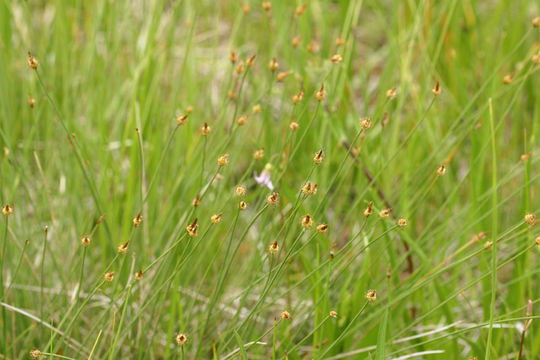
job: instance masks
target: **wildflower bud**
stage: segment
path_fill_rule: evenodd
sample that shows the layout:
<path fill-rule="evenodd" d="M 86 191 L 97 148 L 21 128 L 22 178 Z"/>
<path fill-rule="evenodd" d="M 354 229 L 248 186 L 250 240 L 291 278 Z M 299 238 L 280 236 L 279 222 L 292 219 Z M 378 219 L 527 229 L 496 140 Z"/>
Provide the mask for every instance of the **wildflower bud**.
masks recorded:
<path fill-rule="evenodd" d="M 396 87 L 392 88 L 386 91 L 386 96 L 388 99 L 392 99 L 395 98 L 395 97 L 397 93 L 397 89 L 395 88 Z"/>
<path fill-rule="evenodd" d="M 242 10 L 244 14 L 248 14 L 250 12 L 250 8 L 249 5 L 245 4 L 242 6 Z"/>
<path fill-rule="evenodd" d="M 30 108 L 34 108 L 35 104 L 35 99 L 33 98 L 29 95 L 28 96 L 28 104 Z"/>
<path fill-rule="evenodd" d="M 318 101 L 322 101 L 324 99 L 325 95 L 324 88 L 324 84 L 321 84 L 321 86 L 319 90 L 316 94 L 316 98 Z"/>
<path fill-rule="evenodd" d="M 296 48 L 300 45 L 302 38 L 302 36 L 297 36 L 292 39 L 291 44 L 294 48 Z"/>
<path fill-rule="evenodd" d="M 276 205 L 279 197 L 279 194 L 276 192 L 273 193 L 267 197 L 266 202 L 267 200 L 267 204 L 271 206 Z"/>
<path fill-rule="evenodd" d="M 284 311 L 280 314 L 280 318 L 284 320 L 289 320 L 290 318 L 290 313 L 288 311 Z"/>
<path fill-rule="evenodd" d="M 81 242 L 82 246 L 87 247 L 90 245 L 91 240 L 85 233 L 81 239 Z"/>
<path fill-rule="evenodd" d="M 139 271 L 135 273 L 135 279 L 137 280 L 141 280 L 143 277 L 143 272 L 144 271 L 140 270 Z"/>
<path fill-rule="evenodd" d="M 230 56 L 230 60 L 232 64 L 236 63 L 238 59 L 237 55 L 235 50 L 233 50 L 235 49 L 231 50 Z"/>
<path fill-rule="evenodd" d="M 262 149 L 256 150 L 253 154 L 254 161 L 255 160 L 259 160 L 263 158 L 264 156 L 264 148 L 260 148 Z"/>
<path fill-rule="evenodd" d="M 366 295 L 366 299 L 370 302 L 374 302 L 376 300 L 377 296 L 376 290 L 368 290 L 367 294 Z"/>
<path fill-rule="evenodd" d="M 240 116 L 237 120 L 238 125 L 241 126 L 245 125 L 249 117 L 249 115 L 242 115 L 244 116 Z"/>
<path fill-rule="evenodd" d="M 248 206 L 246 202 L 245 201 L 241 201 L 239 204 L 239 208 L 240 210 L 244 210 L 247 209 L 247 205 Z"/>
<path fill-rule="evenodd" d="M 398 226 L 402 228 L 407 226 L 408 224 L 408 220 L 404 218 L 400 218 L 397 223 Z"/>
<path fill-rule="evenodd" d="M 194 110 L 194 107 L 192 105 L 188 105 L 186 108 L 186 112 L 187 114 L 191 114 Z"/>
<path fill-rule="evenodd" d="M 193 237 L 197 236 L 198 232 L 198 228 L 197 219 L 196 217 L 195 220 L 191 224 L 186 227 L 186 230 L 189 236 L 193 238 Z"/>
<path fill-rule="evenodd" d="M 264 1 L 262 4 L 263 9 L 268 12 L 270 12 L 272 9 L 272 3 L 269 1 Z"/>
<path fill-rule="evenodd" d="M 312 184 L 311 182 L 307 182 L 302 186 L 301 190 L 304 195 L 315 195 L 317 191 L 317 184 Z"/>
<path fill-rule="evenodd" d="M 536 215 L 531 213 L 529 213 L 525 215 L 524 219 L 525 223 L 530 224 L 528 225 L 532 225 L 534 224 L 536 219 Z"/>
<path fill-rule="evenodd" d="M 321 164 L 323 160 L 323 151 L 321 148 L 315 155 L 313 159 L 314 163 L 317 164 Z"/>
<path fill-rule="evenodd" d="M 227 165 L 229 161 L 228 160 L 228 153 L 226 153 L 218 158 L 217 163 L 219 167 L 222 167 Z"/>
<path fill-rule="evenodd" d="M 443 176 L 446 172 L 446 168 L 444 164 L 441 164 L 437 169 L 437 175 L 439 176 Z"/>
<path fill-rule="evenodd" d="M 440 85 L 439 81 L 437 81 L 433 89 L 432 90 L 433 93 L 435 97 L 440 95 L 442 91 Z"/>
<path fill-rule="evenodd" d="M 253 54 L 251 57 L 246 60 L 246 66 L 248 67 L 252 67 L 254 63 L 256 56 L 256 54 Z"/>
<path fill-rule="evenodd" d="M 119 245 L 117 249 L 118 253 L 121 254 L 125 254 L 127 252 L 127 248 L 128 248 L 129 241 L 125 242 L 127 243 L 121 244 Z"/>
<path fill-rule="evenodd" d="M 308 52 L 313 53 L 317 52 L 319 47 L 317 42 L 314 40 L 312 40 L 307 46 L 307 48 L 306 48 Z"/>
<path fill-rule="evenodd" d="M 261 112 L 261 105 L 259 104 L 257 104 L 253 106 L 252 111 L 253 114 L 257 114 Z"/>
<path fill-rule="evenodd" d="M 142 221 L 142 217 L 141 213 L 137 213 L 139 214 L 134 218 L 133 219 L 133 223 L 134 227 L 138 227 Z"/>
<path fill-rule="evenodd" d="M 371 128 L 372 124 L 372 121 L 370 117 L 366 117 L 362 119 L 360 125 L 363 130 L 367 130 L 367 129 Z"/>
<path fill-rule="evenodd" d="M 295 17 L 298 17 L 302 15 L 306 9 L 308 5 L 308 3 L 307 2 L 302 5 L 300 5 L 296 8 L 295 13 Z"/>
<path fill-rule="evenodd" d="M 532 20 L 532 23 L 534 27 L 539 27 L 540 25 L 540 16 L 537 17 Z"/>
<path fill-rule="evenodd" d="M 289 126 L 291 131 L 294 131 L 298 129 L 299 128 L 299 124 L 298 123 L 293 121 L 294 122 L 291 122 Z"/>
<path fill-rule="evenodd" d="M 332 310 L 331 312 L 330 310 L 329 316 L 333 318 L 337 318 L 337 312 Z"/>
<path fill-rule="evenodd" d="M 35 350 L 30 351 L 30 355 L 32 359 L 40 359 L 42 355 L 42 352 L 39 350 L 35 349 Z"/>
<path fill-rule="evenodd" d="M 218 213 L 220 214 L 215 214 L 211 216 L 211 221 L 213 224 L 217 224 L 221 221 L 222 213 Z"/>
<path fill-rule="evenodd" d="M 236 74 L 240 75 L 241 74 L 244 72 L 244 65 L 241 61 L 236 67 L 235 70 Z"/>
<path fill-rule="evenodd" d="M 388 217 L 392 211 L 392 209 L 390 208 L 386 209 L 384 209 L 379 212 L 379 215 L 381 219 L 383 219 L 388 218 Z"/>
<path fill-rule="evenodd" d="M 178 333 L 175 338 L 178 345 L 182 346 L 186 344 L 188 340 L 188 339 L 187 335 L 182 333 Z"/>
<path fill-rule="evenodd" d="M 112 282 L 114 278 L 114 272 L 107 272 L 104 276 L 104 280 L 107 282 Z"/>
<path fill-rule="evenodd" d="M 279 67 L 279 65 L 277 61 L 276 57 L 273 57 L 270 62 L 269 65 L 269 69 L 273 72 L 275 72 Z"/>
<path fill-rule="evenodd" d="M 211 131 L 211 127 L 205 122 L 202 128 L 201 127 L 201 131 L 203 135 L 203 136 L 207 136 Z"/>
<path fill-rule="evenodd" d="M 364 215 L 366 218 L 370 216 L 372 213 L 373 202 L 372 200 L 369 204 L 369 205 L 364 211 Z"/>
<path fill-rule="evenodd" d="M 246 192 L 246 188 L 243 186 L 240 186 L 236 187 L 235 191 L 236 195 L 242 197 L 240 196 L 245 196 Z"/>
<path fill-rule="evenodd" d="M 303 98 L 303 91 L 300 91 L 300 92 L 292 97 L 292 100 L 295 105 L 299 103 Z"/>
<path fill-rule="evenodd" d="M 14 210 L 14 208 L 8 204 L 6 204 L 6 205 L 2 207 L 2 211 L 3 215 L 7 216 L 13 214 Z"/>
<path fill-rule="evenodd" d="M 279 245 L 278 245 L 277 241 L 275 241 L 269 246 L 268 251 L 273 255 L 277 253 L 278 253 L 279 249 Z"/>
<path fill-rule="evenodd" d="M 34 70 L 38 68 L 39 64 L 38 60 L 29 52 L 28 53 L 28 58 L 27 63 L 28 61 L 28 65 L 31 69 L 35 69 Z"/>
<path fill-rule="evenodd" d="M 338 54 L 336 54 L 332 56 L 330 60 L 333 63 L 338 63 L 342 62 L 343 58 L 342 55 Z"/>
<path fill-rule="evenodd" d="M 337 39 L 335 41 L 335 45 L 338 47 L 344 44 L 344 40 L 343 35 L 339 35 Z"/>
<path fill-rule="evenodd" d="M 328 229 L 328 225 L 326 224 L 319 224 L 316 229 L 317 231 L 318 232 L 322 234 L 326 233 Z"/>
<path fill-rule="evenodd" d="M 308 229 L 312 227 L 314 223 L 314 221 L 312 217 L 308 214 L 304 215 L 301 220 L 301 225 L 306 229 Z"/>
<path fill-rule="evenodd" d="M 285 71 L 283 72 L 279 72 L 276 77 L 276 78 L 278 82 L 284 82 L 288 76 L 292 74 L 292 71 Z"/>
<path fill-rule="evenodd" d="M 200 202 L 200 197 L 198 193 L 192 203 L 192 206 L 195 207 L 199 206 Z"/>
<path fill-rule="evenodd" d="M 177 117 L 176 121 L 178 125 L 184 125 L 186 123 L 188 116 L 188 114 L 184 114 L 186 115 L 181 115 Z"/>
<path fill-rule="evenodd" d="M 503 77 L 503 83 L 506 85 L 510 84 L 512 82 L 514 74 L 508 74 Z"/>

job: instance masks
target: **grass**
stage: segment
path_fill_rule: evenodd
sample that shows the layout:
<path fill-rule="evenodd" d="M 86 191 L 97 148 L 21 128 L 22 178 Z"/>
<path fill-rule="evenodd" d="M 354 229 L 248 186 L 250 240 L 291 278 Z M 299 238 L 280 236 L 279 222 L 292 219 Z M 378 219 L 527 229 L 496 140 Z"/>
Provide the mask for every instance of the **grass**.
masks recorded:
<path fill-rule="evenodd" d="M 538 170 L 540 27 L 532 26 L 540 7 L 531 1 L 360 1 L 210 1 L 145 1 L 49 2 L 1 0 L 0 5 L 0 198 L 2 209 L 0 233 L 0 359 L 282 359 L 539 358 L 540 352 L 538 268 Z"/>

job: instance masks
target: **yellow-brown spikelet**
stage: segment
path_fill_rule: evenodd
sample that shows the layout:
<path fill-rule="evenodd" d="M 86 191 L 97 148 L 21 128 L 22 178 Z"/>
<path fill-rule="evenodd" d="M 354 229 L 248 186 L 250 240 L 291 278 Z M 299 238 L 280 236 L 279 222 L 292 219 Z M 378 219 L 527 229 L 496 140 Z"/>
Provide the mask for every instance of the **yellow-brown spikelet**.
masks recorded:
<path fill-rule="evenodd" d="M 295 105 L 302 101 L 304 92 L 301 89 L 301 91 L 292 97 L 292 101 Z"/>
<path fill-rule="evenodd" d="M 229 157 L 228 153 L 227 153 L 219 157 L 218 158 L 217 163 L 219 167 L 222 167 L 227 165 L 229 161 L 228 158 Z"/>
<path fill-rule="evenodd" d="M 28 52 L 28 57 L 27 61 L 28 65 L 31 69 L 37 69 L 39 65 L 39 61 L 33 56 L 32 56 L 31 52 Z"/>
<path fill-rule="evenodd" d="M 291 131 L 295 131 L 299 128 L 299 124 L 297 122 L 293 121 L 289 124 L 289 127 Z"/>
<path fill-rule="evenodd" d="M 203 136 L 207 136 L 211 132 L 211 128 L 207 123 L 206 121 L 201 129 L 201 132 Z"/>
<path fill-rule="evenodd" d="M 535 27 L 539 27 L 540 25 L 540 16 L 536 17 L 532 20 L 532 25 Z"/>
<path fill-rule="evenodd" d="M 489 233 L 485 232 L 481 232 L 479 233 L 474 235 L 471 240 L 477 243 L 484 239 L 487 235 Z"/>
<path fill-rule="evenodd" d="M 506 85 L 510 84 L 512 81 L 515 73 L 511 73 L 513 74 L 508 74 L 503 77 L 503 83 Z"/>
<path fill-rule="evenodd" d="M 254 115 L 260 113 L 261 111 L 261 105 L 259 104 L 257 104 L 252 107 L 252 112 Z"/>
<path fill-rule="evenodd" d="M 278 82 L 284 82 L 288 76 L 292 74 L 292 71 L 285 71 L 283 72 L 279 72 L 276 77 L 276 78 Z"/>
<path fill-rule="evenodd" d="M 35 99 L 33 98 L 29 95 L 28 96 L 28 104 L 30 108 L 34 108 L 35 104 Z"/>
<path fill-rule="evenodd" d="M 322 101 L 325 97 L 324 86 L 324 84 L 321 84 L 321 86 L 319 90 L 318 90 L 316 94 L 316 98 L 318 101 Z"/>
<path fill-rule="evenodd" d="M 483 245 L 484 250 L 490 250 L 492 248 L 493 242 L 488 240 L 489 241 L 486 241 Z"/>
<path fill-rule="evenodd" d="M 368 290 L 368 292 L 366 294 L 366 299 L 370 302 L 374 302 L 376 300 L 377 296 L 376 290 Z"/>
<path fill-rule="evenodd" d="M 231 63 L 234 64 L 237 62 L 238 58 L 235 50 L 233 50 L 235 49 L 231 50 L 230 56 L 229 58 Z"/>
<path fill-rule="evenodd" d="M 251 57 L 246 60 L 246 66 L 248 67 L 252 67 L 254 63 L 256 56 L 256 54 L 253 54 Z"/>
<path fill-rule="evenodd" d="M 91 239 L 85 234 L 84 234 L 81 239 L 81 242 L 82 246 L 87 247 L 90 245 Z"/>
<path fill-rule="evenodd" d="M 306 214 L 306 215 L 302 217 L 301 222 L 302 227 L 306 228 L 304 229 L 308 229 L 310 228 L 314 225 L 314 221 L 312 217 L 308 214 Z"/>
<path fill-rule="evenodd" d="M 198 193 L 192 203 L 192 206 L 195 207 L 196 207 L 200 205 L 200 196 Z"/>
<path fill-rule="evenodd" d="M 220 214 L 215 214 L 211 216 L 211 221 L 213 224 L 217 224 L 221 221 L 222 215 L 224 213 L 218 213 Z"/>
<path fill-rule="evenodd" d="M 127 252 L 129 241 L 128 241 L 124 243 L 119 245 L 117 249 L 117 250 L 119 254 L 125 254 Z"/>
<path fill-rule="evenodd" d="M 275 241 L 269 246 L 268 251 L 273 255 L 277 253 L 278 253 L 279 249 L 279 245 L 278 245 L 277 241 Z"/>
<path fill-rule="evenodd" d="M 275 72 L 279 67 L 279 65 L 277 61 L 276 57 L 273 57 L 270 62 L 269 65 L 269 69 L 273 72 Z"/>
<path fill-rule="evenodd" d="M 249 13 L 251 9 L 250 9 L 249 5 L 245 4 L 243 4 L 242 9 L 242 10 L 244 14 L 248 14 Z"/>
<path fill-rule="evenodd" d="M 433 89 L 432 90 L 433 93 L 435 97 L 440 95 L 442 91 L 439 81 L 437 81 Z"/>
<path fill-rule="evenodd" d="M 236 99 L 236 91 L 234 90 L 229 90 L 227 93 L 227 97 L 232 100 Z"/>
<path fill-rule="evenodd" d="M 302 186 L 301 190 L 304 195 L 315 195 L 317 192 L 317 184 L 312 184 L 312 183 L 308 181 Z"/>
<path fill-rule="evenodd" d="M 338 63 L 342 62 L 343 58 L 342 55 L 338 54 L 334 54 L 330 59 L 331 62 L 334 63 Z"/>
<path fill-rule="evenodd" d="M 371 201 L 368 206 L 364 211 L 364 215 L 366 218 L 369 217 L 372 213 L 373 203 L 374 205 L 373 201 Z"/>
<path fill-rule="evenodd" d="M 268 205 L 273 206 L 277 204 L 279 196 L 279 193 L 275 192 L 268 196 L 266 200 Z"/>
<path fill-rule="evenodd" d="M 14 207 L 9 205 L 10 204 L 6 204 L 6 205 L 2 207 L 2 212 L 4 216 L 6 216 L 10 215 L 14 213 Z"/>
<path fill-rule="evenodd" d="M 302 40 L 302 36 L 295 36 L 291 41 L 291 45 L 295 48 L 297 48 L 300 44 Z"/>
<path fill-rule="evenodd" d="M 540 235 L 536 237 L 535 240 L 535 244 L 540 246 Z"/>
<path fill-rule="evenodd" d="M 404 218 L 400 218 L 397 222 L 398 227 L 404 228 L 405 227 L 408 225 L 408 220 Z"/>
<path fill-rule="evenodd" d="M 295 10 L 295 17 L 298 17 L 302 15 L 305 11 L 308 5 L 308 3 L 307 2 L 303 4 L 298 6 L 297 7 Z"/>
<path fill-rule="evenodd" d="M 385 219 L 388 218 L 388 217 L 392 211 L 392 208 L 386 208 L 388 209 L 384 209 L 379 212 L 379 216 L 381 219 Z"/>
<path fill-rule="evenodd" d="M 176 120 L 177 124 L 180 126 L 185 124 L 189 115 L 190 114 L 185 114 L 177 117 Z"/>
<path fill-rule="evenodd" d="M 194 110 L 194 107 L 192 105 L 188 105 L 186 108 L 186 112 L 187 114 L 191 114 Z"/>
<path fill-rule="evenodd" d="M 329 316 L 333 318 L 337 318 L 337 314 L 338 315 L 336 311 L 332 310 L 331 312 L 330 310 Z"/>
<path fill-rule="evenodd" d="M 524 217 L 525 224 L 526 223 L 530 225 L 532 225 L 534 224 L 536 219 L 536 215 L 531 213 L 527 213 Z"/>
<path fill-rule="evenodd" d="M 336 37 L 335 44 L 338 48 L 339 47 L 344 44 L 344 40 L 343 35 L 340 34 L 338 37 L 337 39 Z"/>
<path fill-rule="evenodd" d="M 540 50 L 539 52 L 534 55 L 533 55 L 531 59 L 533 63 L 538 64 L 540 64 Z"/>
<path fill-rule="evenodd" d="M 388 99 L 392 99 L 395 98 L 395 97 L 397 93 L 397 89 L 395 88 L 396 87 L 392 88 L 386 91 L 386 96 Z"/>
<path fill-rule="evenodd" d="M 525 162 L 531 157 L 532 153 L 533 152 L 528 152 L 530 153 L 522 154 L 520 157 L 520 162 L 524 163 Z"/>
<path fill-rule="evenodd" d="M 335 252 L 336 244 L 337 243 L 333 242 L 332 247 L 330 251 L 329 258 L 330 256 L 330 260 L 333 260 L 335 256 Z"/>
<path fill-rule="evenodd" d="M 290 313 L 288 311 L 284 311 L 280 314 L 280 318 L 283 320 L 289 320 L 291 317 Z"/>
<path fill-rule="evenodd" d="M 249 117 L 249 115 L 245 114 L 247 115 L 244 115 L 240 116 L 237 120 L 238 125 L 241 126 L 245 125 L 246 124 Z"/>
<path fill-rule="evenodd" d="M 254 161 L 255 160 L 259 160 L 263 158 L 264 156 L 264 148 L 260 148 L 262 149 L 256 150 L 253 154 Z"/>
<path fill-rule="evenodd" d="M 244 71 L 244 64 L 241 62 L 239 62 L 235 69 L 236 74 L 239 75 L 243 73 Z"/>
<path fill-rule="evenodd" d="M 104 276 L 104 280 L 107 282 L 112 282 L 114 278 L 115 273 L 113 272 L 106 272 Z"/>
<path fill-rule="evenodd" d="M 328 230 L 328 225 L 326 224 L 319 224 L 316 229 L 317 231 L 318 232 L 322 234 L 326 233 Z"/>
<path fill-rule="evenodd" d="M 382 122 L 381 120 L 381 125 L 383 128 L 387 126 L 389 122 L 389 117 L 388 112 L 385 111 L 383 115 Z"/>
<path fill-rule="evenodd" d="M 140 280 L 142 279 L 144 275 L 142 270 L 139 270 L 139 271 L 135 273 L 135 278 L 136 280 Z"/>
<path fill-rule="evenodd" d="M 313 53 L 317 52 L 319 48 L 319 47 L 318 43 L 314 40 L 312 40 L 307 46 L 306 48 L 308 52 Z"/>
<path fill-rule="evenodd" d="M 437 174 L 438 176 L 442 176 L 445 175 L 446 171 L 446 168 L 444 164 L 441 164 L 437 169 Z"/>
<path fill-rule="evenodd" d="M 242 210 L 248 209 L 247 208 L 248 206 L 246 202 L 244 201 L 240 201 L 239 205 L 239 209 Z"/>
<path fill-rule="evenodd" d="M 179 346 L 183 346 L 187 343 L 188 339 L 188 337 L 186 334 L 182 333 L 178 333 L 175 338 L 176 341 Z"/>
<path fill-rule="evenodd" d="M 134 227 L 138 227 L 141 223 L 143 219 L 142 220 L 142 216 L 140 212 L 139 212 L 136 217 L 133 218 L 133 223 Z"/>
<path fill-rule="evenodd" d="M 243 186 L 237 186 L 235 190 L 236 195 L 241 197 L 246 195 L 246 188 Z"/>
<path fill-rule="evenodd" d="M 372 121 L 370 117 L 365 117 L 361 120 L 360 125 L 363 130 L 368 130 L 372 125 Z"/>
<path fill-rule="evenodd" d="M 186 227 L 186 230 L 188 234 L 190 237 L 194 237 L 198 235 L 198 223 L 197 225 L 198 218 L 194 218 L 196 219 L 190 224 Z"/>
<path fill-rule="evenodd" d="M 31 351 L 30 350 L 30 355 L 32 359 L 37 360 L 35 359 L 40 359 L 42 355 L 42 352 L 39 350 L 35 349 Z"/>
<path fill-rule="evenodd" d="M 262 6 L 265 11 L 270 12 L 272 9 L 272 3 L 269 1 L 263 1 Z"/>
<path fill-rule="evenodd" d="M 313 159 L 314 163 L 317 164 L 321 164 L 323 160 L 323 151 L 321 148 L 315 155 Z"/>

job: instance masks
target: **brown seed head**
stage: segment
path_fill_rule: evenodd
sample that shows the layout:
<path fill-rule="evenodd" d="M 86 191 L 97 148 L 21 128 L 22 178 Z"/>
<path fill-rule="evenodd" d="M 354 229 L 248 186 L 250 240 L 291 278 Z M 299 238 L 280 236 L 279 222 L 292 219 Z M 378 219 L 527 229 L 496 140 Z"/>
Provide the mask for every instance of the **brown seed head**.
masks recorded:
<path fill-rule="evenodd" d="M 324 99 L 325 95 L 324 88 L 324 84 L 321 84 L 321 86 L 319 90 L 316 94 L 316 98 L 318 101 L 322 101 Z"/>
<path fill-rule="evenodd" d="M 240 64 L 239 62 L 235 69 L 236 74 L 239 75 L 243 73 L 244 71 L 244 65 L 241 61 Z"/>
<path fill-rule="evenodd" d="M 241 126 L 245 125 L 246 124 L 249 117 L 249 115 L 242 115 L 244 116 L 240 116 L 237 120 L 238 125 Z"/>
<path fill-rule="evenodd" d="M 235 49 L 231 50 L 230 56 L 229 58 L 232 64 L 235 64 L 237 62 L 238 58 L 235 50 L 233 50 Z"/>
<path fill-rule="evenodd" d="M 182 333 L 178 333 L 175 338 L 178 345 L 182 346 L 186 344 L 188 340 L 188 336 L 187 335 Z"/>
<path fill-rule="evenodd" d="M 8 204 L 6 204 L 6 205 L 2 207 L 2 212 L 4 216 L 7 216 L 13 214 L 14 210 L 13 206 L 11 206 Z"/>
<path fill-rule="evenodd" d="M 536 215 L 531 213 L 529 213 L 525 215 L 524 219 L 525 223 L 530 224 L 528 225 L 532 225 L 534 224 L 536 219 Z"/>
<path fill-rule="evenodd" d="M 278 253 L 279 249 L 279 245 L 278 245 L 277 241 L 275 241 L 269 246 L 268 251 L 273 255 L 277 253 Z"/>
<path fill-rule="evenodd" d="M 30 355 L 32 359 L 40 359 L 42 355 L 42 352 L 40 350 L 35 349 L 31 351 L 30 350 Z"/>
<path fill-rule="evenodd" d="M 272 9 L 272 3 L 269 1 L 264 1 L 262 4 L 263 9 L 268 12 L 270 12 Z"/>
<path fill-rule="evenodd" d="M 126 241 L 128 242 L 119 245 L 117 249 L 118 253 L 121 254 L 125 254 L 127 252 L 129 241 Z"/>
<path fill-rule="evenodd" d="M 383 219 L 388 218 L 388 217 L 392 211 L 392 209 L 390 208 L 386 209 L 384 209 L 379 212 L 379 215 L 381 219 Z"/>
<path fill-rule="evenodd" d="M 246 66 L 248 67 L 252 67 L 254 63 L 256 56 L 256 54 L 253 54 L 251 57 L 246 60 Z"/>
<path fill-rule="evenodd" d="M 33 98 L 29 95 L 28 96 L 28 104 L 30 108 L 34 108 L 35 104 L 35 99 Z"/>
<path fill-rule="evenodd" d="M 276 205 L 278 201 L 279 195 L 276 191 L 268 196 L 266 200 L 268 205 L 272 206 Z"/>
<path fill-rule="evenodd" d="M 291 45 L 295 48 L 297 48 L 300 44 L 302 40 L 302 36 L 295 36 L 291 41 Z"/>
<path fill-rule="evenodd" d="M 219 167 L 222 167 L 227 165 L 229 161 L 228 158 L 228 153 L 226 153 L 218 158 L 217 163 Z"/>
<path fill-rule="evenodd" d="M 328 230 L 328 225 L 326 224 L 319 224 L 316 229 L 318 230 L 316 231 L 322 234 L 326 233 Z"/>
<path fill-rule="evenodd" d="M 535 238 L 535 244 L 539 246 L 540 246 L 540 235 Z"/>
<path fill-rule="evenodd" d="M 408 224 L 408 220 L 404 218 L 400 218 L 397 223 L 398 226 L 402 228 L 407 226 Z"/>
<path fill-rule="evenodd" d="M 540 64 L 540 52 L 536 53 L 538 54 L 533 55 L 531 59 L 533 63 L 538 64 Z"/>
<path fill-rule="evenodd" d="M 143 278 L 143 274 L 144 275 L 142 270 L 139 270 L 139 271 L 135 273 L 135 279 L 137 280 L 141 280 Z"/>
<path fill-rule="evenodd" d="M 388 99 L 392 99 L 395 98 L 395 97 L 397 93 L 397 89 L 395 88 L 396 87 L 392 88 L 386 91 L 386 96 Z"/>
<path fill-rule="evenodd" d="M 222 213 L 218 213 L 220 214 L 215 214 L 211 216 L 211 221 L 213 224 L 217 224 L 221 221 Z"/>
<path fill-rule="evenodd" d="M 247 208 L 248 206 L 246 202 L 244 201 L 240 201 L 239 205 L 239 209 L 242 210 L 248 209 Z"/>
<path fill-rule="evenodd" d="M 307 46 L 306 48 L 308 52 L 313 53 L 317 52 L 319 49 L 319 45 L 316 40 L 312 40 Z"/>
<path fill-rule="evenodd" d="M 136 217 L 133 218 L 133 223 L 134 227 L 138 227 L 141 223 L 142 221 L 142 217 L 141 213 L 138 213 Z"/>
<path fill-rule="evenodd" d="M 198 229 L 197 218 L 195 218 L 195 220 L 185 228 L 188 234 L 190 237 L 194 237 L 198 235 Z"/>
<path fill-rule="evenodd" d="M 306 9 L 308 5 L 307 1 L 306 3 L 303 4 L 298 6 L 295 11 L 295 17 L 298 17 L 302 15 Z"/>
<path fill-rule="evenodd" d="M 370 117 L 366 117 L 361 120 L 360 125 L 363 130 L 367 130 L 367 129 L 371 128 L 372 124 L 372 121 Z"/>
<path fill-rule="evenodd" d="M 288 76 L 292 74 L 292 71 L 285 71 L 283 72 L 279 72 L 276 77 L 276 78 L 278 82 L 284 82 Z"/>
<path fill-rule="evenodd" d="M 437 81 L 433 89 L 432 90 L 432 91 L 434 95 L 435 96 L 439 96 L 441 93 L 442 92 L 439 81 Z"/>
<path fill-rule="evenodd" d="M 304 91 L 303 93 L 303 91 L 301 91 L 292 97 L 292 101 L 295 105 L 299 103 L 303 98 Z"/>
<path fill-rule="evenodd" d="M 91 240 L 85 233 L 81 239 L 81 243 L 84 247 L 88 247 L 90 244 Z"/>
<path fill-rule="evenodd" d="M 439 176 L 443 176 L 446 172 L 446 168 L 444 164 L 441 164 L 437 169 L 437 175 Z"/>
<path fill-rule="evenodd" d="M 201 132 L 203 136 L 207 136 L 211 131 L 211 127 L 205 122 L 202 128 L 201 127 Z"/>
<path fill-rule="evenodd" d="M 28 53 L 28 58 L 27 62 L 29 67 L 34 70 L 38 68 L 39 64 L 38 60 L 29 52 Z"/>
<path fill-rule="evenodd" d="M 288 311 L 284 311 L 280 314 L 280 318 L 284 320 L 289 320 L 290 318 L 291 317 L 289 312 Z"/>
<path fill-rule="evenodd" d="M 298 129 L 299 128 L 299 124 L 296 122 L 294 121 L 290 123 L 289 127 L 291 131 L 294 131 Z"/>
<path fill-rule="evenodd" d="M 186 115 L 181 115 L 177 117 L 176 121 L 178 125 L 184 125 L 186 122 L 189 114 L 184 114 Z"/>
<path fill-rule="evenodd" d="M 343 35 L 339 35 L 337 39 L 335 41 L 335 45 L 338 47 L 344 44 L 344 40 Z"/>
<path fill-rule="evenodd" d="M 370 302 L 374 302 L 376 300 L 377 296 L 376 290 L 368 290 L 368 292 L 366 294 L 366 299 Z"/>
<path fill-rule="evenodd" d="M 332 310 L 331 312 L 330 310 L 329 316 L 333 318 L 337 318 L 337 314 L 338 316 L 337 312 Z"/>
<path fill-rule="evenodd" d="M 336 54 L 332 56 L 330 60 L 333 63 L 338 63 L 342 62 L 343 58 L 342 55 L 338 54 Z"/>
<path fill-rule="evenodd" d="M 245 4 L 242 7 L 242 12 L 243 10 L 244 14 L 248 14 L 250 12 L 250 8 L 249 5 Z"/>
<path fill-rule="evenodd" d="M 301 190 L 304 195 L 315 195 L 317 192 L 317 184 L 312 184 L 312 183 L 308 181 L 302 186 Z"/>
<path fill-rule="evenodd" d="M 107 282 L 112 282 L 114 278 L 114 272 L 107 272 L 104 276 L 104 280 Z"/>
<path fill-rule="evenodd" d="M 253 114 L 257 114 L 261 112 L 261 105 L 259 104 L 257 104 L 253 106 L 252 111 Z"/>
<path fill-rule="evenodd" d="M 269 69 L 273 72 L 275 72 L 279 67 L 279 65 L 277 61 L 276 57 L 273 57 L 270 62 L 269 65 Z"/>
<path fill-rule="evenodd" d="M 241 197 L 244 196 L 245 196 L 246 192 L 246 188 L 243 186 L 237 186 L 235 190 L 236 195 Z"/>
<path fill-rule="evenodd" d="M 368 206 L 364 211 L 364 216 L 367 218 L 368 217 L 372 214 L 373 202 L 374 201 L 371 201 Z"/>
<path fill-rule="evenodd" d="M 323 151 L 321 148 L 315 155 L 313 159 L 314 163 L 317 164 L 321 164 L 323 160 Z"/>
<path fill-rule="evenodd" d="M 188 105 L 186 108 L 186 112 L 187 114 L 191 114 L 194 110 L 194 107 L 192 105 Z"/>
<path fill-rule="evenodd" d="M 540 25 L 540 16 L 536 17 L 532 20 L 532 22 L 533 26 L 535 27 L 539 27 Z"/>
<path fill-rule="evenodd" d="M 312 217 L 308 214 L 304 215 L 301 220 L 301 225 L 306 229 L 307 229 L 311 228 L 314 224 L 314 221 Z"/>
<path fill-rule="evenodd" d="M 512 82 L 514 74 L 508 74 L 503 77 L 503 83 L 506 85 L 510 84 Z"/>
<path fill-rule="evenodd" d="M 264 156 L 264 148 L 260 148 L 262 149 L 256 150 L 253 154 L 254 161 L 255 160 L 259 160 L 263 158 Z"/>
<path fill-rule="evenodd" d="M 200 205 L 200 196 L 198 193 L 192 203 L 192 206 L 195 207 L 196 207 Z"/>

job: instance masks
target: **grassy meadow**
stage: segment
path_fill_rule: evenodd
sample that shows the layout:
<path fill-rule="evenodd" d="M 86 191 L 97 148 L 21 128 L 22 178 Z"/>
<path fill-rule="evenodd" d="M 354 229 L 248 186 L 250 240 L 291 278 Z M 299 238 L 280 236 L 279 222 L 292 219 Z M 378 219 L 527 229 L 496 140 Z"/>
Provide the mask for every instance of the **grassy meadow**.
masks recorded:
<path fill-rule="evenodd" d="M 540 359 L 540 234 L 539 153 L 540 103 L 540 2 L 529 0 L 271 0 L 147 0 L 48 1 L 0 0 L 0 355 L 0 359 L 321 359 Z"/>

